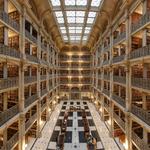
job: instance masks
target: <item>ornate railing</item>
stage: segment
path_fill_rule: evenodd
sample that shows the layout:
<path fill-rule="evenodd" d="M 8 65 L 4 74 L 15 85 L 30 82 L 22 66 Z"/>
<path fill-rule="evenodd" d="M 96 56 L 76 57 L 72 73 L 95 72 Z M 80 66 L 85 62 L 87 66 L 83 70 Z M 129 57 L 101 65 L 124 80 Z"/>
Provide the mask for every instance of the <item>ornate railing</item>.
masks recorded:
<path fill-rule="evenodd" d="M 8 88 L 17 87 L 18 85 L 18 78 L 16 77 L 10 77 L 12 78 L 5 79 L 1 79 L 0 82 L 0 90 L 7 89 Z"/>
<path fill-rule="evenodd" d="M 112 97 L 113 99 L 114 100 L 118 103 L 125 108 L 126 104 L 125 106 L 125 100 L 117 95 L 115 94 L 114 93 Z"/>
<path fill-rule="evenodd" d="M 45 95 L 47 93 L 47 89 L 43 89 L 42 91 L 41 89 L 41 96 Z"/>
<path fill-rule="evenodd" d="M 25 36 L 31 41 L 36 44 L 37 43 L 37 39 L 32 35 L 31 35 L 29 31 L 25 30 Z"/>
<path fill-rule="evenodd" d="M 140 58 L 140 57 L 149 56 L 150 54 L 150 45 L 146 45 L 148 46 L 145 46 L 141 48 L 139 48 L 133 51 L 131 51 L 128 57 L 131 59 Z"/>
<path fill-rule="evenodd" d="M 104 79 L 109 80 L 110 80 L 110 75 L 104 75 Z"/>
<path fill-rule="evenodd" d="M 41 75 L 40 78 L 42 80 L 46 80 L 47 75 Z"/>
<path fill-rule="evenodd" d="M 41 64 L 48 65 L 48 62 L 42 59 L 41 62 Z"/>
<path fill-rule="evenodd" d="M 142 120 L 149 125 L 150 125 L 150 113 L 149 113 L 141 108 L 137 106 L 133 105 L 132 106 L 131 112 L 136 116 Z"/>
<path fill-rule="evenodd" d="M 109 50 L 110 46 L 110 44 L 105 47 L 104 48 L 104 52 L 108 50 Z"/>
<path fill-rule="evenodd" d="M 31 83 L 37 81 L 37 76 L 25 76 L 24 79 L 24 83 L 26 84 Z"/>
<path fill-rule="evenodd" d="M 29 119 L 25 124 L 25 130 L 27 130 L 33 123 L 37 118 L 37 113 L 34 114 L 34 115 L 29 118 Z"/>
<path fill-rule="evenodd" d="M 126 84 L 126 77 L 124 76 L 118 76 L 114 75 L 113 78 L 113 80 L 114 82 Z"/>
<path fill-rule="evenodd" d="M 102 65 L 106 65 L 109 64 L 109 60 L 105 60 Z"/>
<path fill-rule="evenodd" d="M 150 18 L 149 15 L 150 17 L 150 12 L 146 12 L 143 16 L 141 16 L 139 20 L 136 22 L 132 24 L 131 31 L 133 32 L 137 30 L 143 26 L 147 23 L 150 22 Z"/>
<path fill-rule="evenodd" d="M 107 110 L 109 113 L 109 104 L 105 103 L 104 102 L 104 106 Z"/>
<path fill-rule="evenodd" d="M 121 128 L 125 131 L 125 123 L 114 111 L 113 116 L 114 118 Z"/>
<path fill-rule="evenodd" d="M 110 91 L 106 89 L 103 89 L 103 93 L 108 96 L 110 96 Z"/>
<path fill-rule="evenodd" d="M 46 51 L 47 51 L 47 48 L 43 42 L 41 45 L 41 47 L 42 49 Z"/>
<path fill-rule="evenodd" d="M 38 97 L 37 94 L 35 94 L 29 97 L 25 100 L 25 107 L 27 107 L 31 104 L 36 101 Z"/>
<path fill-rule="evenodd" d="M 20 28 L 18 23 L 14 20 L 9 17 L 9 14 L 4 11 L 0 12 L 0 19 L 7 24 L 16 30 L 19 31 Z"/>
<path fill-rule="evenodd" d="M 41 111 L 43 111 L 46 107 L 47 104 L 46 103 L 41 106 Z"/>
<path fill-rule="evenodd" d="M 16 105 L 0 113 L 0 126 L 1 126 L 5 123 L 10 119 L 12 118 L 19 113 L 19 109 L 18 105 Z"/>
<path fill-rule="evenodd" d="M 18 51 L 20 50 L 17 50 L 8 46 L 4 45 L 5 44 L 0 44 L 0 54 L 3 55 L 4 55 L 16 58 L 21 58 L 22 56 L 20 52 Z"/>
<path fill-rule="evenodd" d="M 125 55 L 119 55 L 121 56 L 117 56 L 113 58 L 113 63 L 117 63 L 123 61 L 125 59 Z"/>
<path fill-rule="evenodd" d="M 144 150 L 150 150 L 150 147 L 147 145 L 149 144 L 147 144 L 142 140 L 144 139 L 141 139 L 133 130 L 132 132 L 132 139 L 135 144 L 139 149 Z"/>
<path fill-rule="evenodd" d="M 30 61 L 37 63 L 39 63 L 39 59 L 36 57 L 32 55 L 26 54 L 26 58 Z"/>
<path fill-rule="evenodd" d="M 7 142 L 6 149 L 8 150 L 12 149 L 17 142 L 18 142 L 19 138 L 19 132 L 15 133 Z"/>
<path fill-rule="evenodd" d="M 132 86 L 135 86 L 136 87 L 145 89 L 150 90 L 150 78 L 132 78 Z"/>
<path fill-rule="evenodd" d="M 19 140 L 19 132 L 17 132 L 6 142 L 6 146 L 2 146 L 0 149 L 1 150 L 5 150 L 3 149 L 10 150 L 11 150 Z"/>
<path fill-rule="evenodd" d="M 115 44 L 123 40 L 123 38 L 124 40 L 126 36 L 126 32 L 123 32 L 119 35 L 118 36 L 115 40 L 114 38 L 113 44 Z"/>

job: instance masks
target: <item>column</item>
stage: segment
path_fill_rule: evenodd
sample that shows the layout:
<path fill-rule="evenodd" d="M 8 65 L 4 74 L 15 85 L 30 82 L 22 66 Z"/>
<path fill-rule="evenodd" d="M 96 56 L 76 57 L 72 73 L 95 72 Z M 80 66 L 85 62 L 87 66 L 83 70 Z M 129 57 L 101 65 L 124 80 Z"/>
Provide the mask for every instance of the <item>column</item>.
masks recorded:
<path fill-rule="evenodd" d="M 4 150 L 7 150 L 7 146 L 6 148 L 7 144 L 7 126 L 3 131 L 3 144 Z"/>
<path fill-rule="evenodd" d="M 131 100 L 132 95 L 131 94 L 132 91 L 131 86 L 131 67 L 129 63 L 127 63 L 126 66 L 125 71 L 126 69 L 126 111 L 127 111 L 125 115 L 125 128 L 126 140 L 125 138 L 126 148 L 124 149 L 131 150 L 132 148 L 131 135 L 132 125 L 132 121 L 130 116 L 131 106 L 132 103 Z M 125 12 L 126 20 L 126 42 L 127 40 L 126 49 L 126 59 L 128 62 L 128 55 L 130 52 L 132 48 L 131 47 L 131 35 L 130 37 L 131 31 L 131 16 L 129 16 L 128 3 L 128 1 L 126 4 L 127 8 Z"/>
<path fill-rule="evenodd" d="M 22 13 L 20 15 L 20 33 L 19 44 L 19 48 L 22 54 L 23 54 L 23 58 L 25 59 L 25 21 L 26 13 L 26 9 L 23 5 L 22 9 Z"/>
<path fill-rule="evenodd" d="M 19 150 L 24 150 L 25 148 L 25 118 L 24 109 L 25 105 L 24 90 L 24 65 L 22 62 L 19 67 L 19 109 L 20 113 L 19 122 Z"/>
<path fill-rule="evenodd" d="M 49 102 L 50 101 L 48 95 L 46 98 L 46 121 L 49 121 L 50 117 L 50 113 Z"/>
<path fill-rule="evenodd" d="M 19 121 L 19 150 L 25 150 L 25 114 L 21 113 L 23 114 L 20 114 Z"/>
<path fill-rule="evenodd" d="M 104 96 L 102 94 L 101 101 L 101 120 L 104 121 Z"/>
<path fill-rule="evenodd" d="M 37 138 L 40 138 L 42 136 L 41 131 L 41 101 L 39 98 L 37 105 L 37 133 L 36 134 Z"/>
<path fill-rule="evenodd" d="M 113 118 L 114 109 L 114 105 L 112 100 L 114 88 L 113 90 L 114 86 L 113 85 L 113 68 L 111 67 L 109 71 L 110 71 L 110 101 L 109 105 L 110 117 L 110 136 L 114 137 L 114 122 L 113 120 L 114 116 Z"/>
<path fill-rule="evenodd" d="M 3 105 L 3 111 L 7 110 L 8 100 L 8 93 L 6 92 L 4 92 Z M 3 78 L 6 79 L 8 78 L 7 63 L 7 62 L 4 62 L 3 65 Z"/>
<path fill-rule="evenodd" d="M 4 45 L 8 45 L 8 27 L 4 26 Z M 4 0 L 3 2 L 4 6 L 4 10 L 7 14 L 8 12 L 8 0 Z"/>
<path fill-rule="evenodd" d="M 132 98 L 131 100 L 132 95 L 131 82 L 131 66 L 128 64 L 126 68 L 126 107 L 125 122 L 125 131 L 126 137 L 125 142 L 127 146 L 126 147 L 127 150 L 131 150 L 132 148 L 131 136 L 132 128 L 132 121 L 130 116 L 132 101 L 131 102 Z"/>

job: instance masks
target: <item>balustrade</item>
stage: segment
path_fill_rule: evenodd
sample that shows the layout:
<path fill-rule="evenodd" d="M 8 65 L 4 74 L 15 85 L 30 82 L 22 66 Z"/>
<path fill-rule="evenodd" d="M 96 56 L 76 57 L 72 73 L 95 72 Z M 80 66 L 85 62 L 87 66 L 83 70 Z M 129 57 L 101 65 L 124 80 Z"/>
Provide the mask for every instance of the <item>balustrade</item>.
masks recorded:
<path fill-rule="evenodd" d="M 125 100 L 117 95 L 115 94 L 114 93 L 112 97 L 113 99 L 114 100 L 118 103 L 125 108 L 126 104 L 125 106 Z"/>
<path fill-rule="evenodd" d="M 10 119 L 12 118 L 19 113 L 19 109 L 18 105 L 16 105 L 0 113 L 0 126 L 1 126 L 5 123 Z"/>
<path fill-rule="evenodd" d="M 0 90 L 6 89 L 9 88 L 17 87 L 18 85 L 18 77 L 10 77 L 12 78 L 5 79 L 1 79 L 0 82 Z"/>
<path fill-rule="evenodd" d="M 9 17 L 9 14 L 4 11 L 1 11 L 0 14 L 0 19 L 7 24 L 16 30 L 19 31 L 20 28 L 18 23 L 16 21 Z"/>
<path fill-rule="evenodd" d="M 132 139 L 135 144 L 139 149 L 144 150 L 150 150 L 149 145 L 148 147 L 148 143 L 147 145 L 143 140 L 144 139 L 141 139 L 133 130 L 132 132 Z"/>
<path fill-rule="evenodd" d="M 150 90 L 150 78 L 132 78 L 132 86 L 139 87 L 137 88 L 142 88 L 148 90 Z"/>
<path fill-rule="evenodd" d="M 143 16 L 141 16 L 139 20 L 137 22 L 133 23 L 131 27 L 131 31 L 134 32 L 146 24 L 150 21 L 150 12 L 146 12 Z"/>
<path fill-rule="evenodd" d="M 37 94 L 35 94 L 29 97 L 25 100 L 25 107 L 27 107 L 31 104 L 36 101 L 38 97 Z"/>
<path fill-rule="evenodd" d="M 4 55 L 16 58 L 21 58 L 22 56 L 20 52 L 20 51 L 5 45 L 4 44 L 0 44 L 0 54 L 3 55 Z"/>
<path fill-rule="evenodd" d="M 149 125 L 150 125 L 150 113 L 149 113 L 141 108 L 137 106 L 133 105 L 132 106 L 131 112 L 136 116 Z"/>

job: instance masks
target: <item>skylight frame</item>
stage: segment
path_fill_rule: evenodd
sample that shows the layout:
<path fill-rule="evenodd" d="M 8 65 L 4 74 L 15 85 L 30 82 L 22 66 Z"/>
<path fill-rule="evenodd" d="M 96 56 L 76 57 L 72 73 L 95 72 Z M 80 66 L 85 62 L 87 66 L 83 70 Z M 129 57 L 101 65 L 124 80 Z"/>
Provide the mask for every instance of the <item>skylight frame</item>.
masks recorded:
<path fill-rule="evenodd" d="M 91 2 L 90 4 L 88 0 L 63 0 L 65 1 L 57 0 L 49 0 L 52 6 L 56 19 L 58 23 L 59 29 L 61 33 L 62 37 L 64 41 L 67 41 L 66 35 L 68 38 L 68 42 L 76 41 L 78 40 L 79 42 L 79 38 L 75 39 L 74 40 L 73 36 L 71 40 L 70 37 L 74 35 L 75 36 L 81 35 L 81 39 L 80 41 L 81 43 L 86 41 L 92 30 L 93 24 L 95 23 L 95 19 L 97 16 L 101 2 L 103 0 L 91 0 Z M 71 27 L 74 31 L 70 30 Z M 62 19 L 63 17 L 64 19 L 64 20 Z M 73 32 L 70 32 L 71 31 Z"/>

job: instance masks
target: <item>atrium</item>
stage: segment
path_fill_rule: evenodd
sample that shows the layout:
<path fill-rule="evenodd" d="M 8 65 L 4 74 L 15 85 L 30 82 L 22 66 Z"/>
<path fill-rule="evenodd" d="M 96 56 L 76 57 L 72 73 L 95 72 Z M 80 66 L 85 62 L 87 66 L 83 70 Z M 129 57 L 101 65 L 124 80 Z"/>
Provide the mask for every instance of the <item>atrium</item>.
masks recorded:
<path fill-rule="evenodd" d="M 0 0 L 0 104 L 0 150 L 150 150 L 150 0 Z"/>

